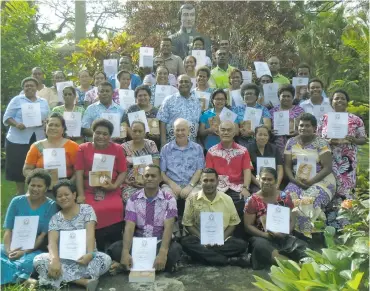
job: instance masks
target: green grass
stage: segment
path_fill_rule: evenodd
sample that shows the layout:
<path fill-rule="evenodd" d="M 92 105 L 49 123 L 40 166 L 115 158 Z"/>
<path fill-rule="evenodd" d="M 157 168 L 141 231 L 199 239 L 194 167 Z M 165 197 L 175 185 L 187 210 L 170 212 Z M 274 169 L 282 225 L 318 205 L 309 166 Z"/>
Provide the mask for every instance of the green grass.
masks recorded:
<path fill-rule="evenodd" d="M 358 168 L 362 170 L 369 169 L 369 143 L 368 143 L 364 145 L 360 147 L 359 146 L 358 161 Z"/>

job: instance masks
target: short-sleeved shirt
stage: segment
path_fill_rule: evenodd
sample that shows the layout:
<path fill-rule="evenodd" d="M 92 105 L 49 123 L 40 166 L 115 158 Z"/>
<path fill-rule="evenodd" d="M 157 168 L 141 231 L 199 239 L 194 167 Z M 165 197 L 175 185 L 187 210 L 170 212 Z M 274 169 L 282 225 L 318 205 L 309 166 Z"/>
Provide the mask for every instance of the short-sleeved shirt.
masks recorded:
<path fill-rule="evenodd" d="M 286 84 L 290 84 L 290 80 L 281 74 L 279 73 L 274 76 L 273 77 L 273 83 L 278 83 L 280 85 Z"/>
<path fill-rule="evenodd" d="M 158 192 L 154 198 L 149 200 L 145 195 L 144 189 L 141 189 L 133 194 L 127 202 L 126 209 L 125 221 L 130 221 L 135 223 L 136 227 L 134 235 L 138 237 L 156 237 L 161 240 L 164 230 L 164 224 L 165 220 L 177 217 L 178 213 L 176 200 L 171 194 L 159 189 Z"/>
<path fill-rule="evenodd" d="M 124 111 L 120 106 L 113 102 L 111 104 L 108 108 L 99 101 L 97 102 L 92 104 L 88 106 L 83 117 L 82 122 L 82 128 L 91 128 L 93 121 L 99 118 L 101 118 L 101 114 L 104 113 L 117 113 L 120 115 L 120 119 L 121 121 L 124 113 Z"/>
<path fill-rule="evenodd" d="M 160 165 L 161 171 L 165 173 L 167 176 L 169 178 L 177 184 L 181 186 L 188 185 L 195 172 L 204 168 L 204 156 L 202 147 L 198 144 L 189 140 L 187 147 L 179 147 L 175 140 L 166 144 L 162 149 L 160 155 Z"/>
<path fill-rule="evenodd" d="M 222 192 L 218 191 L 213 201 L 209 201 L 202 190 L 197 193 L 191 194 L 186 200 L 185 208 L 182 223 L 185 226 L 193 226 L 200 230 L 201 223 L 200 218 L 201 212 L 219 212 L 223 213 L 223 224 L 224 230 L 229 226 L 234 226 L 239 224 L 241 220 L 240 219 L 231 197 L 226 194 Z"/>
<path fill-rule="evenodd" d="M 277 170 L 277 166 L 281 166 L 283 165 L 282 156 L 278 149 L 274 144 L 268 143 L 265 145 L 264 152 L 262 155 L 259 150 L 255 141 L 253 141 L 247 145 L 247 147 L 253 167 L 253 169 L 252 174 L 255 176 L 260 174 L 258 173 L 257 172 L 257 158 L 260 157 L 266 157 L 275 158 L 275 164 Z"/>
<path fill-rule="evenodd" d="M 320 124 L 321 119 L 326 113 L 334 111 L 330 104 L 330 102 L 328 98 L 323 98 L 323 102 L 319 105 L 314 105 L 311 100 L 312 99 L 309 99 L 299 104 L 299 106 L 303 108 L 303 110 L 307 113 L 309 113 L 315 116 L 317 120 L 317 123 Z"/>
<path fill-rule="evenodd" d="M 32 165 L 38 168 L 44 168 L 43 152 L 44 148 L 42 141 L 38 141 L 31 145 L 30 149 L 27 154 L 25 162 L 26 165 Z M 79 149 L 79 145 L 75 142 L 70 140 L 67 140 L 63 147 L 65 150 L 65 154 L 67 173 L 68 178 L 72 177 L 74 171 L 74 167 L 76 160 L 77 153 Z"/>
<path fill-rule="evenodd" d="M 229 83 L 229 75 L 232 70 L 236 68 L 228 64 L 228 68 L 225 70 L 222 69 L 218 66 L 211 70 L 211 76 L 209 80 L 209 83 L 210 87 L 214 88 L 223 89 L 229 88 L 230 84 Z"/>
<path fill-rule="evenodd" d="M 220 191 L 225 191 L 229 188 L 237 192 L 241 192 L 244 181 L 243 171 L 247 169 L 253 170 L 253 168 L 247 148 L 244 147 L 234 142 L 233 143 L 231 149 L 225 149 L 221 143 L 218 144 L 210 148 L 206 156 L 206 167 L 215 169 L 219 176 L 219 187 L 218 185 Z"/>
<path fill-rule="evenodd" d="M 258 103 L 256 103 L 254 107 L 253 105 L 253 108 L 262 110 L 262 114 L 260 122 L 260 124 L 264 124 L 263 119 L 263 118 L 267 118 L 271 119 L 271 116 L 268 110 L 265 106 L 261 105 Z M 232 107 L 232 111 L 237 114 L 239 119 L 244 120 L 244 116 L 247 105 L 245 104 L 241 106 L 234 106 Z"/>
<path fill-rule="evenodd" d="M 7 119 L 12 118 L 19 123 L 23 123 L 21 106 L 24 104 L 31 104 L 40 103 L 41 120 L 45 120 L 49 114 L 49 108 L 48 103 L 45 99 L 37 97 L 36 101 L 32 101 L 24 95 L 19 95 L 12 98 L 10 102 L 7 107 L 3 117 L 3 125 L 8 126 Z M 29 127 L 21 130 L 13 126 L 10 126 L 6 137 L 10 142 L 18 144 L 29 144 L 30 139 L 34 132 L 36 135 L 36 140 L 39 140 L 45 138 L 44 126 L 33 127 Z"/>
<path fill-rule="evenodd" d="M 190 134 L 190 139 L 195 141 L 197 136 L 199 124 L 199 120 L 201 115 L 201 105 L 200 101 L 196 97 L 193 90 L 188 98 L 184 97 L 177 93 L 173 95 L 166 97 L 163 103 L 158 112 L 157 117 L 162 122 L 166 123 L 166 129 L 167 141 L 171 141 L 175 139 L 174 133 L 174 129 L 173 125 L 176 119 L 183 118 L 190 122 L 189 126 Z"/>
<path fill-rule="evenodd" d="M 46 200 L 39 208 L 35 209 L 31 208 L 28 200 L 26 195 L 20 195 L 13 198 L 8 206 L 3 226 L 4 229 L 8 229 L 12 230 L 14 227 L 15 216 L 39 216 L 39 222 L 38 227 L 37 234 L 44 233 L 48 233 L 48 225 L 51 218 L 57 211 L 57 209 L 55 201 L 47 197 Z"/>
<path fill-rule="evenodd" d="M 185 74 L 185 71 L 182 59 L 179 56 L 172 54 L 167 58 L 163 57 L 165 61 L 165 65 L 168 69 L 170 74 L 172 74 L 176 76 L 177 77 L 182 74 Z"/>

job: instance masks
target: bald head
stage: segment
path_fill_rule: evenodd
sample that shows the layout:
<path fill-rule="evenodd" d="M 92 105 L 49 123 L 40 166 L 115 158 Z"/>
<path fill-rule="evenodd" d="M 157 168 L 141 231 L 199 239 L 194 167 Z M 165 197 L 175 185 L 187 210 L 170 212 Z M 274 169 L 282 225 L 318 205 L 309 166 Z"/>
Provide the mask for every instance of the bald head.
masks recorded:
<path fill-rule="evenodd" d="M 280 60 L 275 56 L 274 56 L 270 58 L 267 62 L 269 66 L 271 73 L 278 73 L 280 69 Z"/>
<path fill-rule="evenodd" d="M 189 97 L 192 86 L 191 78 L 187 75 L 185 74 L 178 76 L 178 87 L 180 94 L 184 97 Z"/>
<path fill-rule="evenodd" d="M 221 141 L 221 142 L 225 142 L 228 143 L 233 142 L 233 139 L 235 135 L 235 126 L 233 122 L 229 121 L 222 121 L 219 127 L 219 134 Z"/>
<path fill-rule="evenodd" d="M 189 128 L 189 123 L 186 119 L 182 118 L 179 118 L 175 120 L 174 125 L 175 130 L 176 128 L 176 127 L 180 126 L 184 126 L 188 128 Z"/>

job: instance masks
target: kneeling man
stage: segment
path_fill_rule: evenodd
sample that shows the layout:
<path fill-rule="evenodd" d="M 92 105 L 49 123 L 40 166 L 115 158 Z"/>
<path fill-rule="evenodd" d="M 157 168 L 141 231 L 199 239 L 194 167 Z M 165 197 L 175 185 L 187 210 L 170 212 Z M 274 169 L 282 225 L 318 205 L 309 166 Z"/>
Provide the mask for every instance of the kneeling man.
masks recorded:
<path fill-rule="evenodd" d="M 123 237 L 123 241 L 116 242 L 109 247 L 107 251 L 113 261 L 110 271 L 112 275 L 125 268 L 129 270 L 132 266 L 132 258 L 130 254 L 132 245 L 133 237 L 157 237 L 158 241 L 157 250 L 157 256 L 155 260 L 153 268 L 159 271 L 163 270 L 171 272 L 175 270 L 176 264 L 180 258 L 182 253 L 182 249 L 180 245 L 172 240 L 172 235 L 174 223 L 177 216 L 177 208 L 175 198 L 170 194 L 159 188 L 159 184 L 161 181 L 161 171 L 158 165 L 150 164 L 145 168 L 143 179 L 144 188 L 138 191 L 131 196 L 126 205 L 125 226 Z"/>
<path fill-rule="evenodd" d="M 239 217 L 231 197 L 224 193 L 217 190 L 218 180 L 218 173 L 213 169 L 207 168 L 202 171 L 201 180 L 202 190 L 189 196 L 186 201 L 185 209 L 182 223 L 186 228 L 189 235 L 182 238 L 180 242 L 185 252 L 195 260 L 206 264 L 223 266 L 226 265 L 234 265 L 242 267 L 246 267 L 249 265 L 248 260 L 242 256 L 246 251 L 247 247 L 247 243 L 240 239 L 234 238 L 232 235 L 235 228 L 241 221 Z M 201 224 L 200 220 L 201 212 L 221 212 L 223 215 L 224 241 L 224 245 L 202 245 L 200 238 L 201 234 L 200 232 Z"/>

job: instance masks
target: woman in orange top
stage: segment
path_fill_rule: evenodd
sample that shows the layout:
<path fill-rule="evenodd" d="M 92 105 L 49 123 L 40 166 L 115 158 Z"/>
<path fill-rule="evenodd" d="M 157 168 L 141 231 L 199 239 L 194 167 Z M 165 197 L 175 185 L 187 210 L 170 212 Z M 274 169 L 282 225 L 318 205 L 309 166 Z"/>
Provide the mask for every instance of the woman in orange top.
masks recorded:
<path fill-rule="evenodd" d="M 77 143 L 64 137 L 66 136 L 66 124 L 63 116 L 58 113 L 52 113 L 47 121 L 46 126 L 46 134 L 47 138 L 36 142 L 31 146 L 29 151 L 28 151 L 23 169 L 24 176 L 27 176 L 33 169 L 38 168 L 44 168 L 44 162 L 43 149 L 54 149 L 63 148 L 65 149 L 65 153 L 66 171 L 67 177 L 62 177 L 60 172 L 57 178 L 67 178 L 71 180 L 75 180 L 74 169 L 74 165 L 76 161 L 76 157 L 77 153 L 79 147 Z"/>

